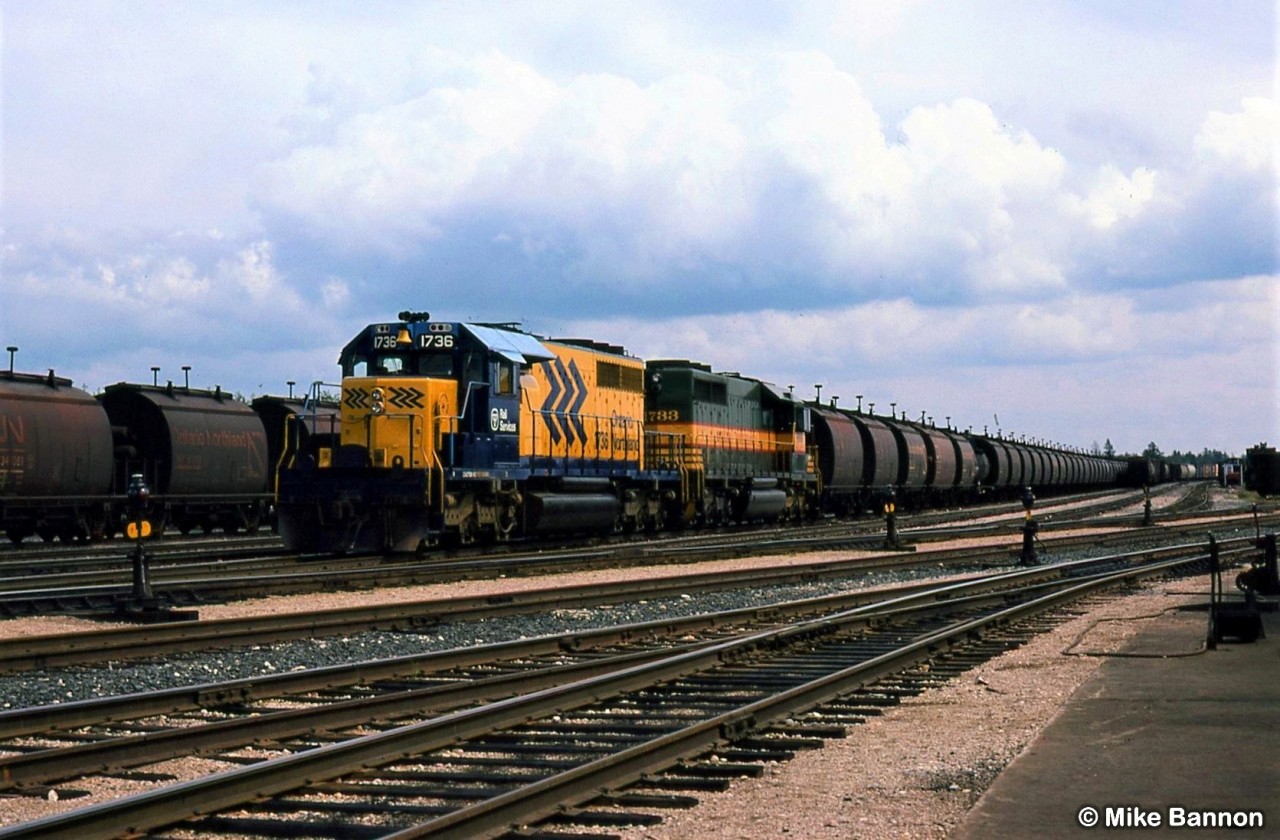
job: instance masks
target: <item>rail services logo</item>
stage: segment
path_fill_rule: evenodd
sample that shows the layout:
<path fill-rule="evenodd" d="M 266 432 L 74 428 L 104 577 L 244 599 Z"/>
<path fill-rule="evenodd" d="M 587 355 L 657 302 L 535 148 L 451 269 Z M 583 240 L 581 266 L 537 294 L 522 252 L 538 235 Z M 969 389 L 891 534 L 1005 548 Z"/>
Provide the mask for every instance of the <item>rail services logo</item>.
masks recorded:
<path fill-rule="evenodd" d="M 1089 829 L 1095 828 L 1108 829 L 1116 828 L 1133 829 L 1153 828 L 1182 829 L 1264 829 L 1266 821 L 1262 810 L 1241 810 L 1190 808 L 1173 805 L 1163 809 L 1148 809 L 1132 805 L 1095 807 L 1086 804 L 1077 811 L 1077 821 L 1080 826 Z"/>

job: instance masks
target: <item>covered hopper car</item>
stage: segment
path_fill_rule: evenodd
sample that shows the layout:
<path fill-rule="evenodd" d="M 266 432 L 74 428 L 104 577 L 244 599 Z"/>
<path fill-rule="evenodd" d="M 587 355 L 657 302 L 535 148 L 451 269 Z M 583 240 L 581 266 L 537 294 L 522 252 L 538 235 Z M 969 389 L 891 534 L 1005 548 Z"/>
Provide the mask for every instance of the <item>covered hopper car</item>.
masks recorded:
<path fill-rule="evenodd" d="M 121 533 L 128 513 L 125 493 L 132 475 L 141 474 L 152 491 L 151 517 L 159 529 L 171 524 L 185 533 L 193 530 L 254 530 L 269 516 L 275 461 L 284 445 L 277 434 L 273 453 L 271 432 L 284 427 L 283 415 L 301 411 L 300 401 L 264 396 L 251 407 L 218 389 L 210 391 L 183 387 L 117 383 L 96 398 L 61 377 L 0 371 L 0 529 L 15 544 L 34 534 L 48 540 L 95 539 Z"/>

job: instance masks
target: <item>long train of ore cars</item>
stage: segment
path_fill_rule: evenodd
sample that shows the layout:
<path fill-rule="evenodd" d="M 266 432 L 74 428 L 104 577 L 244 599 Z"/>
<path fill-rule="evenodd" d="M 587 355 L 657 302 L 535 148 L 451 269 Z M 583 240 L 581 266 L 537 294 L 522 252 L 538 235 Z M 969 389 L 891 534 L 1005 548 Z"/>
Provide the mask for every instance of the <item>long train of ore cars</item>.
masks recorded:
<path fill-rule="evenodd" d="M 425 313 L 402 313 L 398 322 L 371 324 L 341 351 L 341 407 L 282 397 L 258 397 L 250 406 L 218 390 L 119 383 L 95 397 L 57 377 L 0 371 L 0 526 L 14 543 L 34 533 L 46 539 L 96 538 L 121 532 L 130 514 L 125 495 L 130 476 L 141 473 L 153 492 L 151 517 L 181 530 L 253 530 L 272 513 L 288 547 L 304 551 L 415 551 L 445 540 L 461 544 L 553 532 L 655 529 L 750 521 L 792 521 L 872 510 L 889 491 L 904 505 L 960 501 L 983 494 L 1148 483 L 1195 476 L 1147 459 L 1112 459 L 810 402 L 756 379 L 687 361 L 642 361 L 611 345 L 585 340 L 545 340 L 508 325 L 432 321 Z"/>

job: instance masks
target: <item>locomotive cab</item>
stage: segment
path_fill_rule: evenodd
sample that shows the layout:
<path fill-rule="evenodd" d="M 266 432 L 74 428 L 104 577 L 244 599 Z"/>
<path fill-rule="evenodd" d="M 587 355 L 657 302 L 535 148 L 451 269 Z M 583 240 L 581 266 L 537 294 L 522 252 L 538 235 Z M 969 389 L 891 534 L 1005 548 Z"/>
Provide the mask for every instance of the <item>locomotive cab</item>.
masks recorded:
<path fill-rule="evenodd" d="M 337 463 L 383 468 L 504 470 L 518 468 L 521 392 L 532 364 L 553 357 L 533 337 L 486 325 L 427 321 L 424 314 L 402 313 L 404 324 L 373 324 L 344 348 L 339 360 L 343 373 L 341 447 L 336 455 Z"/>

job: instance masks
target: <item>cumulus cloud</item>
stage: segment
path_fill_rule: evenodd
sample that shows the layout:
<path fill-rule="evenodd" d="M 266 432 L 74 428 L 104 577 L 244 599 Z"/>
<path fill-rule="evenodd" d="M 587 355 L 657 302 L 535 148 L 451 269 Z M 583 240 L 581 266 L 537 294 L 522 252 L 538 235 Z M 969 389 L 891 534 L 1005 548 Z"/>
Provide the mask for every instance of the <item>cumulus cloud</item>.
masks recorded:
<path fill-rule="evenodd" d="M 1280 104 L 1274 100 L 1257 97 L 1245 97 L 1241 103 L 1241 111 L 1230 113 L 1211 111 L 1195 138 L 1195 148 L 1202 158 L 1211 164 L 1249 172 L 1266 171 L 1274 177 L 1277 164 L 1277 143 L 1280 139 Z"/>
<path fill-rule="evenodd" d="M 1141 166 L 1128 176 L 1109 164 L 1099 172 L 1094 185 L 1080 201 L 1081 209 L 1093 227 L 1103 230 L 1110 228 L 1121 220 L 1139 216 L 1144 208 L 1156 194 L 1156 172 Z"/>
<path fill-rule="evenodd" d="M 562 324 L 660 356 L 683 354 L 768 377 L 824 378 L 853 365 L 872 382 L 946 394 L 972 370 L 988 374 L 993 395 L 1023 380 L 1043 386 L 1121 371 L 1126 357 L 1160 358 L 1163 372 L 1225 376 L 1218 365 L 1231 330 L 1245 330 L 1264 359 L 1276 356 L 1276 276 L 1276 103 L 1270 91 L 1275 46 L 1248 17 L 1262 2 L 1208 23 L 1178 4 L 1131 4 L 1104 10 L 1050 2 L 1035 6 L 918 4 L 768 6 L 647 4 L 642 10 L 585 3 L 346 10 L 329 6 L 301 15 L 287 5 L 151 6 L 50 2 L 7 9 L 3 285 L 0 331 L 50 356 L 128 359 L 130 353 L 206 358 L 208 366 L 321 365 L 364 323 L 411 306 L 478 320 L 523 318 L 536 329 Z M 32 325 L 61 324 L 57 343 Z M 271 364 L 263 342 L 290 348 Z"/>
<path fill-rule="evenodd" d="M 388 255 L 403 265 L 429 265 L 444 286 L 465 273 L 522 260 L 529 282 L 608 283 L 615 295 L 585 295 L 583 304 L 619 310 L 685 284 L 691 271 L 714 292 L 704 305 L 757 307 L 803 280 L 808 295 L 831 304 L 909 294 L 933 301 L 1045 298 L 1105 277 L 1110 286 L 1147 273 L 1135 257 L 1174 237 L 1190 198 L 1222 179 L 1205 171 L 1163 172 L 1154 167 L 1080 166 L 972 97 L 914 108 L 895 126 L 886 127 L 859 80 L 821 53 L 783 52 L 706 71 L 673 72 L 646 84 L 605 72 L 554 79 L 508 56 L 493 51 L 475 56 L 449 55 L 446 78 L 400 102 L 372 101 L 339 119 L 330 140 L 293 149 L 263 169 L 261 203 L 348 259 Z M 1262 151 L 1253 134 L 1274 110 L 1258 99 L 1237 115 L 1212 115 L 1195 147 L 1216 166 L 1254 167 Z M 482 232 L 487 241 L 461 260 L 450 243 Z"/>

